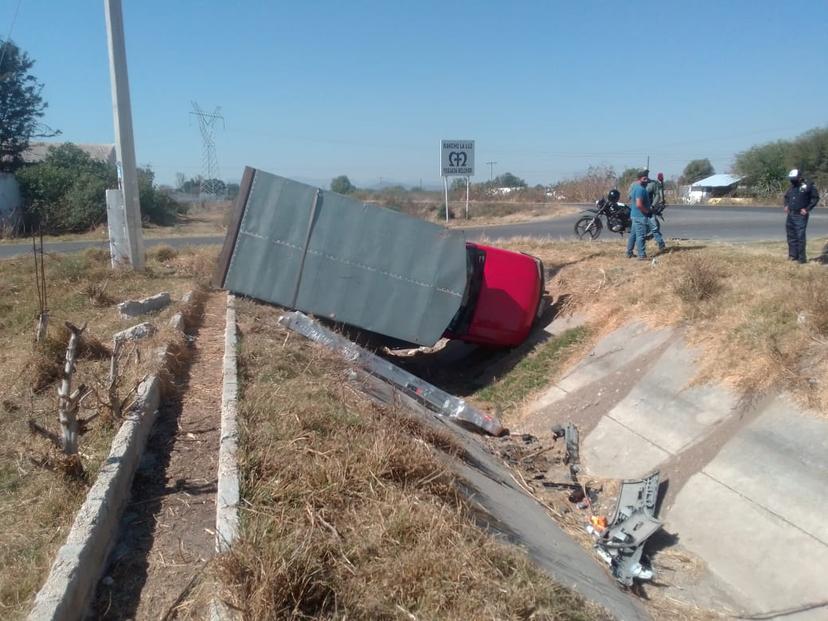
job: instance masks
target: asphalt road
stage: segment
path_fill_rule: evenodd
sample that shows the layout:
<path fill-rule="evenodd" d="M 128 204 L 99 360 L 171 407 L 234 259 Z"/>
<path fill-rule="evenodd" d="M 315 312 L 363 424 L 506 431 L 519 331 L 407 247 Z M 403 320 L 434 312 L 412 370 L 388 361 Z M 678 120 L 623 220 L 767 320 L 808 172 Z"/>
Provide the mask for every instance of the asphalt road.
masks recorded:
<path fill-rule="evenodd" d="M 785 237 L 784 225 L 785 217 L 781 209 L 730 206 L 732 207 L 672 206 L 665 211 L 665 220 L 662 225 L 662 232 L 667 239 L 689 239 L 738 242 L 769 240 L 783 241 Z M 485 237 L 490 240 L 499 240 L 522 236 L 527 236 L 560 239 L 574 239 L 573 227 L 578 214 L 548 220 L 538 220 L 528 223 L 462 228 L 468 238 L 473 240 Z M 200 236 L 196 237 L 173 237 L 145 240 L 145 246 L 166 245 L 178 248 L 190 245 L 222 244 L 223 236 Z M 47 242 L 44 247 L 47 252 L 74 252 L 93 247 L 108 248 L 108 241 L 87 241 Z M 811 237 L 828 236 L 828 215 L 822 206 L 818 206 L 812 215 L 807 234 Z M 31 253 L 31 247 L 28 243 L 16 244 L 0 244 L 0 259 Z M 617 235 L 604 229 L 600 239 L 618 239 Z"/>
<path fill-rule="evenodd" d="M 662 232 L 666 239 L 690 239 L 735 242 L 770 240 L 781 241 L 785 239 L 785 215 L 781 209 L 749 207 L 736 207 L 669 206 L 665 211 Z M 465 229 L 468 239 L 478 239 L 484 236 L 492 241 L 521 236 L 527 236 L 560 239 L 574 239 L 573 227 L 578 215 L 534 222 Z M 809 237 L 828 236 L 828 215 L 818 206 L 811 216 L 808 228 Z M 604 229 L 599 239 L 613 239 L 619 236 Z"/>
<path fill-rule="evenodd" d="M 147 248 L 160 245 L 166 245 L 176 248 L 194 245 L 222 244 L 224 238 L 223 234 L 218 236 L 196 236 L 159 238 L 153 239 L 145 238 L 144 243 Z M 67 253 L 80 251 L 89 248 L 100 248 L 108 250 L 109 246 L 108 240 L 92 241 L 44 242 L 44 251 L 52 253 Z M 10 258 L 25 254 L 31 254 L 32 248 L 30 240 L 28 243 L 0 244 L 0 259 Z"/>

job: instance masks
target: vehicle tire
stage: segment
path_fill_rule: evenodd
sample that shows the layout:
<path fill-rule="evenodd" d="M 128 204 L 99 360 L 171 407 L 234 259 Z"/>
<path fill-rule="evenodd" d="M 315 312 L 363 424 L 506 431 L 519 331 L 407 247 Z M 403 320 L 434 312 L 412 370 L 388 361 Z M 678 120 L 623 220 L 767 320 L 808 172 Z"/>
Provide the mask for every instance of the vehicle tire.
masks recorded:
<path fill-rule="evenodd" d="M 584 215 L 577 220 L 574 226 L 575 235 L 580 239 L 587 238 L 593 240 L 597 239 L 601 233 L 603 226 L 600 218 L 589 215 Z"/>

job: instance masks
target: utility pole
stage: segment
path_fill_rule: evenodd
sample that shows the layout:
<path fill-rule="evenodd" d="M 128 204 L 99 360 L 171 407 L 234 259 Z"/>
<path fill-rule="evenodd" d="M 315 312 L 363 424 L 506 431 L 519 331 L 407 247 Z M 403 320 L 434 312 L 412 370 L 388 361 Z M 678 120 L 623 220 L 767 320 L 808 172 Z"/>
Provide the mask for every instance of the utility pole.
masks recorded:
<path fill-rule="evenodd" d="M 129 262 L 134 270 L 144 270 L 144 246 L 141 227 L 141 220 L 131 108 L 126 57 L 121 0 L 104 0 L 110 68 L 111 86 L 119 189 L 123 197 L 124 213 L 124 229 Z"/>
<path fill-rule="evenodd" d="M 646 169 L 649 170 L 650 164 L 650 157 L 648 154 L 647 158 L 647 162 Z"/>
<path fill-rule="evenodd" d="M 490 181 L 494 180 L 493 179 L 493 166 L 497 164 L 499 162 L 494 161 L 490 161 L 485 164 L 490 166 Z"/>

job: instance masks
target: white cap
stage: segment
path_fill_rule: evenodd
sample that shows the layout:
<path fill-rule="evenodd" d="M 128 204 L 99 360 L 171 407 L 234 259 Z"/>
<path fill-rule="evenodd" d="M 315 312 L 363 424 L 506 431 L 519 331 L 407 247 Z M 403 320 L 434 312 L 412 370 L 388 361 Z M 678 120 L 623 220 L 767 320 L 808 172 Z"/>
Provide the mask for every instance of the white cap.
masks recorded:
<path fill-rule="evenodd" d="M 799 169 L 794 168 L 793 170 L 792 168 L 788 174 L 789 179 L 790 178 L 796 178 L 800 177 L 800 173 Z"/>

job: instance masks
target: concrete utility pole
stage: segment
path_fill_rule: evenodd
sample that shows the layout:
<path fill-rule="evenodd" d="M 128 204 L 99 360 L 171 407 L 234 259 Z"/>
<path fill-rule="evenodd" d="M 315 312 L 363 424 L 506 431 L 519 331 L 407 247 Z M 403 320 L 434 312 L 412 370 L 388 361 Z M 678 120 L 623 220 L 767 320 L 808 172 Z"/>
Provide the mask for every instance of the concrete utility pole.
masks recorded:
<path fill-rule="evenodd" d="M 493 179 L 493 166 L 497 164 L 499 162 L 494 161 L 490 161 L 485 164 L 490 166 L 490 181 L 494 180 Z"/>
<path fill-rule="evenodd" d="M 141 219 L 129 88 L 121 0 L 104 0 L 110 68 L 111 85 L 119 187 L 122 193 L 125 213 L 124 220 L 128 257 L 134 270 L 144 270 L 144 246 L 141 227 Z"/>

